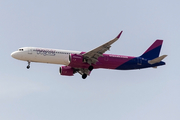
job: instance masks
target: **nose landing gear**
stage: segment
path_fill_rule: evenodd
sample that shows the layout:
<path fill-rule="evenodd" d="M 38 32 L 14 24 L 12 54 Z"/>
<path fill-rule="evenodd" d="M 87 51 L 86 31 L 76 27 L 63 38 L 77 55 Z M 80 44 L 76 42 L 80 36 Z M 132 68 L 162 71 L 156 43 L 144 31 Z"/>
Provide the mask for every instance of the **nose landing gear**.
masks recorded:
<path fill-rule="evenodd" d="M 28 61 L 28 64 L 27 69 L 31 68 L 30 67 L 30 61 Z"/>

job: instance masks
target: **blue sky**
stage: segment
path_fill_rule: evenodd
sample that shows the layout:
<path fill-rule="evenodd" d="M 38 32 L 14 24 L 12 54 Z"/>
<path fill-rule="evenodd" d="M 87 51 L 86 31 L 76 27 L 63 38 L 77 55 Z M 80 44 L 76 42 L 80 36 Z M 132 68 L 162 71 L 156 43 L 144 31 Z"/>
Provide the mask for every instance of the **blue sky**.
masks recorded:
<path fill-rule="evenodd" d="M 93 0 L 89 1 L 79 0 L 73 1 L 69 0 L 63 1 L 57 1 L 53 0 L 49 1 L 37 0 L 25 1 L 21 0 L 11 1 L 4 0 L 0 2 L 0 40 L 1 52 L 0 73 L 1 77 L 0 82 L 0 119 L 7 120 L 57 120 L 61 119 L 66 120 L 97 120 L 101 119 L 106 120 L 110 119 L 115 120 L 123 119 L 128 120 L 157 120 L 161 119 L 166 120 L 176 120 L 180 119 L 180 89 L 179 64 L 180 58 L 179 54 L 180 22 L 179 9 L 180 1 L 176 0 L 161 0 L 153 1 L 135 0 L 137 1 L 129 0 L 97 1 Z M 72 77 L 60 76 L 58 72 L 61 65 L 46 64 L 38 63 L 32 63 L 30 70 L 26 70 L 27 62 L 20 61 L 13 59 L 9 54 L 21 47 L 28 46 L 32 46 L 83 51 L 88 51 L 114 38 L 122 30 L 124 31 L 119 41 L 112 45 L 111 50 L 106 53 L 135 56 L 139 56 L 157 39 L 163 39 L 164 43 L 161 51 L 161 55 L 167 54 L 169 56 L 163 60 L 168 64 L 156 69 L 151 68 L 140 70 L 124 71 L 97 69 L 93 71 L 90 77 L 83 81 L 80 75 L 76 74 Z"/>

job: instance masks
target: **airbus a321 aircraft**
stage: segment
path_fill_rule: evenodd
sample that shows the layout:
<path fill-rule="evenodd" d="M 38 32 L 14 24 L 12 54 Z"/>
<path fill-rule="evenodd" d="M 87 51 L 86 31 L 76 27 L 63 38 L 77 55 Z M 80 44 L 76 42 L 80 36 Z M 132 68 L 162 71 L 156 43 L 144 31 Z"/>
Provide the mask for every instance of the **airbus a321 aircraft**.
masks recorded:
<path fill-rule="evenodd" d="M 161 61 L 168 55 L 163 55 L 159 57 L 159 55 L 163 41 L 164 40 L 156 40 L 141 56 L 137 57 L 109 54 L 104 54 L 106 51 L 110 49 L 111 45 L 119 39 L 122 33 L 122 30 L 117 37 L 102 45 L 88 52 L 72 51 L 68 50 L 52 49 L 47 48 L 29 47 L 24 47 L 20 48 L 16 51 L 11 54 L 12 57 L 19 60 L 27 61 L 28 63 L 27 69 L 31 68 L 30 67 L 30 63 L 33 62 L 47 63 L 56 64 L 60 64 L 64 65 L 59 68 L 59 73 L 62 75 L 68 76 L 72 76 L 76 73 L 80 73 L 81 74 L 83 79 L 85 79 L 91 72 L 94 69 L 102 68 L 107 69 L 126 70 L 139 69 L 153 67 L 153 68 L 157 68 L 157 66 L 165 65 L 165 62 Z"/>

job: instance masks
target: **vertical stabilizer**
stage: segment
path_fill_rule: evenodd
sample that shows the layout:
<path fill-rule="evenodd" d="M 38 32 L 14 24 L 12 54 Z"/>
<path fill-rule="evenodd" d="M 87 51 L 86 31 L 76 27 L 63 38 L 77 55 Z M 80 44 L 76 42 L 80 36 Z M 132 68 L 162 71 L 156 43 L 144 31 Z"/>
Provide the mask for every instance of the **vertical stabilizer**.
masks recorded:
<path fill-rule="evenodd" d="M 141 57 L 149 59 L 151 59 L 151 60 L 156 58 L 159 57 L 160 52 L 163 41 L 164 40 L 156 40 L 144 53 L 139 57 Z"/>

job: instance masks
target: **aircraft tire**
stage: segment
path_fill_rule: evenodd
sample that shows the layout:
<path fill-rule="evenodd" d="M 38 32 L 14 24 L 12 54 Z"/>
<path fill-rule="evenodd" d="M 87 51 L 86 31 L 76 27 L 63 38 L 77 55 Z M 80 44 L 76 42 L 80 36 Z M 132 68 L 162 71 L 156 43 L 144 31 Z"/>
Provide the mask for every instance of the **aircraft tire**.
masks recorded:
<path fill-rule="evenodd" d="M 91 71 L 93 70 L 93 66 L 89 66 L 88 70 Z"/>
<path fill-rule="evenodd" d="M 27 68 L 28 69 L 31 67 L 28 65 Z"/>
<path fill-rule="evenodd" d="M 88 74 L 83 74 L 82 77 L 84 79 L 86 79 L 87 75 Z"/>

